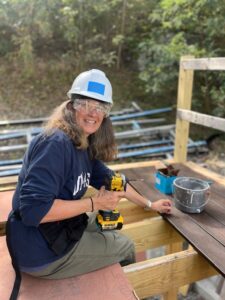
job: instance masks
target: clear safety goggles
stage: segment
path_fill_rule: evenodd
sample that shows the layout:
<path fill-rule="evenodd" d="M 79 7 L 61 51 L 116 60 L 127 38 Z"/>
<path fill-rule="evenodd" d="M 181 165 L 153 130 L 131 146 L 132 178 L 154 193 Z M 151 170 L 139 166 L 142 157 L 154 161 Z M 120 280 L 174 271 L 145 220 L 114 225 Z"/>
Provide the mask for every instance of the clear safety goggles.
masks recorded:
<path fill-rule="evenodd" d="M 98 103 L 93 103 L 93 100 L 87 99 L 75 99 L 73 105 L 74 109 L 75 109 L 82 112 L 89 113 L 94 111 L 95 112 L 98 114 L 99 114 L 107 116 L 109 115 L 111 109 L 111 105 L 110 104 Z"/>

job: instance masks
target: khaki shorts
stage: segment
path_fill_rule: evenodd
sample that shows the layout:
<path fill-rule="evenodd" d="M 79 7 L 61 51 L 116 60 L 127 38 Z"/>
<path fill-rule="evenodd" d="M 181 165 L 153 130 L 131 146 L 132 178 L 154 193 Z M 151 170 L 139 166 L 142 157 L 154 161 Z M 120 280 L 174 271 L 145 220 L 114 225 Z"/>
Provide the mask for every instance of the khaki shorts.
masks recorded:
<path fill-rule="evenodd" d="M 89 215 L 89 223 L 80 240 L 73 248 L 72 250 L 63 257 L 47 266 L 46 268 L 40 271 L 28 273 L 33 276 L 49 279 L 59 279 L 71 277 L 87 273 L 118 262 L 124 265 L 135 262 L 135 251 L 133 242 L 127 237 L 123 235 L 118 231 L 114 230 L 101 232 L 97 227 L 96 222 L 95 224 L 96 213 L 94 213 Z"/>

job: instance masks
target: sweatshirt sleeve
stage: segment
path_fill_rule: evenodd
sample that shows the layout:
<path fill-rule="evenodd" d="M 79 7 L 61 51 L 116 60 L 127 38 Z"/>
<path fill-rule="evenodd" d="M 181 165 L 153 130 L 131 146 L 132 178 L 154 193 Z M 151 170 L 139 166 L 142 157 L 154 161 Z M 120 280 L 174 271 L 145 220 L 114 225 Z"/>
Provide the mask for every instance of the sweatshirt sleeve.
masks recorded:
<path fill-rule="evenodd" d="M 90 185 L 96 188 L 96 189 L 100 189 L 101 187 L 101 186 L 105 185 L 106 181 L 107 180 L 105 179 L 115 173 L 110 169 L 102 162 L 99 160 L 95 160 L 93 165 L 91 181 L 90 180 Z"/>
<path fill-rule="evenodd" d="M 63 185 L 68 171 L 68 158 L 65 159 L 68 154 L 66 142 L 64 139 L 57 140 L 45 138 L 35 147 L 35 151 L 33 151 L 26 171 L 26 175 L 20 191 L 20 213 L 24 224 L 28 226 L 38 226 L 41 220 L 49 210 Z"/>

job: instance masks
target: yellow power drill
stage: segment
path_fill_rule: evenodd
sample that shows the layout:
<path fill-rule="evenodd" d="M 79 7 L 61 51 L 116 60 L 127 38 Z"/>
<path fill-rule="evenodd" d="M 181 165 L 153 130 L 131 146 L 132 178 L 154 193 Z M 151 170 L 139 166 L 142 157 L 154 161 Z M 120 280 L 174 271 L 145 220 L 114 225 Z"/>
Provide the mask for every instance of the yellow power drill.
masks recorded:
<path fill-rule="evenodd" d="M 99 227 L 102 231 L 109 230 L 113 230 L 117 229 L 118 230 L 122 228 L 123 224 L 123 217 L 121 216 L 119 211 L 115 209 L 116 210 L 109 210 L 105 211 L 103 210 L 99 210 L 99 211 L 96 218 L 96 222 Z M 127 182 L 126 177 L 122 174 L 116 172 L 115 174 L 112 174 L 107 177 L 105 181 L 105 186 L 106 190 L 113 191 L 126 191 L 126 186 Z"/>

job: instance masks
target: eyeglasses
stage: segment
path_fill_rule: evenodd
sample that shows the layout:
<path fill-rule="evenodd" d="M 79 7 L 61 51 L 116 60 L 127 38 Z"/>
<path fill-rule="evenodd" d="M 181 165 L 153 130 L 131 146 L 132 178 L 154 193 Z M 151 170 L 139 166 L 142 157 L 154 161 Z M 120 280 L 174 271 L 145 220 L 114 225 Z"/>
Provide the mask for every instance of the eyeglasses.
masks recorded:
<path fill-rule="evenodd" d="M 108 116 L 110 112 L 111 106 L 110 104 L 98 103 L 93 103 L 93 101 L 88 99 L 75 99 L 73 105 L 74 109 L 75 109 L 79 111 L 84 112 L 86 113 L 95 111 L 97 114 L 101 114 L 107 116 Z"/>

